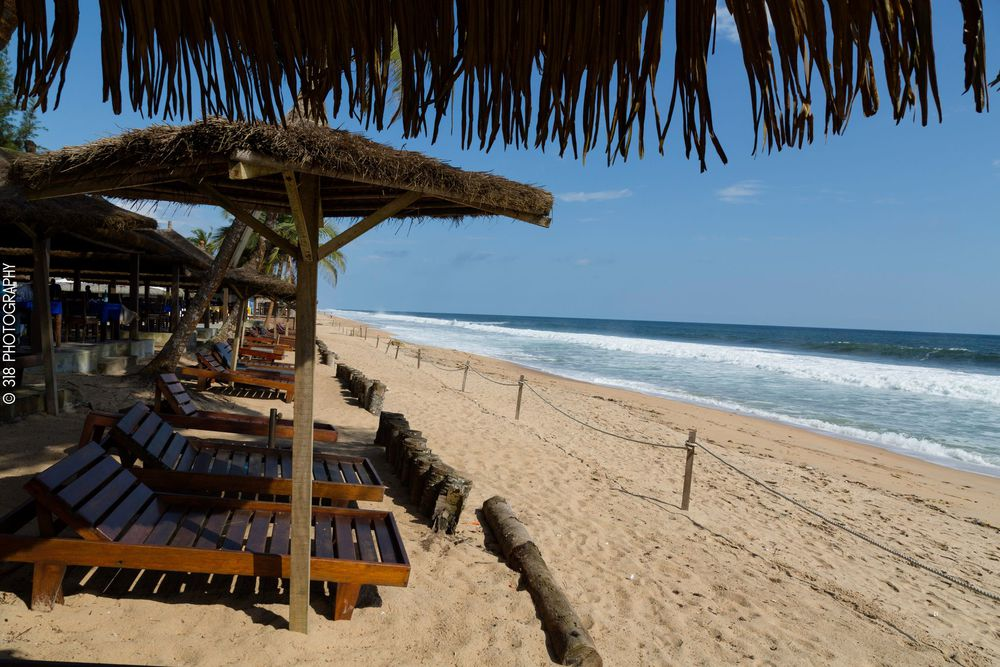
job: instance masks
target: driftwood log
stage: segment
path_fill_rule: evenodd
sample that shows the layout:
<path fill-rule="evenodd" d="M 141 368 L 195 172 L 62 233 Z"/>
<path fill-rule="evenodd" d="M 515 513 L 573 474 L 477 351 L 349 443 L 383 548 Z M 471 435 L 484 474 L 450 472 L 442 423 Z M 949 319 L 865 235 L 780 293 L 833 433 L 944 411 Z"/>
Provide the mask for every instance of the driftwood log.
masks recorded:
<path fill-rule="evenodd" d="M 522 574 L 523 580 L 531 595 L 556 658 L 561 664 L 582 667 L 601 667 L 603 663 L 591 637 L 582 624 L 567 598 L 558 585 L 524 525 L 517 519 L 507 501 L 499 496 L 494 496 L 483 504 L 483 516 L 500 545 L 505 558 L 512 569 Z"/>

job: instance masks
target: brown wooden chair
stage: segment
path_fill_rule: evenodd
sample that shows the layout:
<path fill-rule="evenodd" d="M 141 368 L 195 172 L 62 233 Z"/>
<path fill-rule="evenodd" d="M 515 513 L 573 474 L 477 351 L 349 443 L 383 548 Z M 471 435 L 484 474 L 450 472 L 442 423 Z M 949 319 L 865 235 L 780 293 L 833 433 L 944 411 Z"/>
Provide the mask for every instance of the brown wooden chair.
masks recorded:
<path fill-rule="evenodd" d="M 196 354 L 200 367 L 196 368 L 179 368 L 179 376 L 196 378 L 198 390 L 205 390 L 214 382 L 225 384 L 237 384 L 247 386 L 271 389 L 283 395 L 282 400 L 287 403 L 294 401 L 294 379 L 289 376 L 277 376 L 273 373 L 264 373 L 254 370 L 230 370 L 224 367 L 214 358 L 198 352 Z"/>
<path fill-rule="evenodd" d="M 24 534 L 25 524 L 18 530 L 17 521 L 27 516 L 26 505 L 0 520 L 0 561 L 33 563 L 32 608 L 48 610 L 63 601 L 62 582 L 67 565 L 194 573 L 274 577 L 288 577 L 290 570 L 290 504 L 179 494 L 149 485 L 108 455 L 98 443 L 87 443 L 24 485 L 35 501 L 38 535 Z M 337 583 L 332 618 L 350 619 L 362 584 L 406 586 L 409 575 L 409 562 L 393 516 L 389 512 L 327 507 L 312 507 L 310 579 Z M 64 523 L 82 539 L 57 537 L 57 520 Z"/>
<path fill-rule="evenodd" d="M 247 435 L 268 436 L 269 418 L 260 416 L 213 411 L 199 410 L 190 395 L 175 374 L 161 374 L 156 377 L 153 408 L 164 420 L 178 427 Z M 337 442 L 338 434 L 334 426 L 323 422 L 314 422 L 313 427 L 314 441 L 328 443 Z M 275 437 L 285 439 L 292 439 L 294 431 L 293 420 L 279 418 L 276 422 Z"/>
<path fill-rule="evenodd" d="M 126 462 L 141 461 L 143 469 L 135 474 L 146 481 L 174 479 L 170 484 L 173 488 L 187 492 L 234 492 L 290 496 L 292 487 L 292 450 L 271 448 L 232 441 L 208 440 L 182 436 L 143 403 L 139 402 L 123 414 L 92 412 L 88 415 L 80 440 L 81 444 L 104 439 L 104 446 L 117 448 Z M 320 452 L 313 455 L 313 498 L 339 501 L 362 500 L 378 502 L 383 499 L 385 486 L 367 458 Z"/>

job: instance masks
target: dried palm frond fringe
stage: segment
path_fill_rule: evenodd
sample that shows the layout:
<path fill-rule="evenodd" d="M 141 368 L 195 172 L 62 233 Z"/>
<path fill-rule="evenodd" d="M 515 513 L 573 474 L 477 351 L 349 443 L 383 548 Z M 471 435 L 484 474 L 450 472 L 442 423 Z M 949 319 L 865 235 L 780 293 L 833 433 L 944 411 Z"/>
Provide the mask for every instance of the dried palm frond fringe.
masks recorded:
<path fill-rule="evenodd" d="M 401 68 L 399 115 L 404 135 L 437 134 L 449 108 L 457 105 L 463 145 L 557 146 L 579 156 L 603 144 L 610 158 L 628 156 L 634 139 L 640 155 L 648 104 L 654 109 L 661 153 L 671 113 L 663 123 L 656 112 L 655 83 L 660 59 L 665 0 L 362 0 L 276 0 L 153 2 L 138 0 L 100 0 L 104 94 L 117 113 L 123 111 L 122 74 L 127 82 L 128 105 L 135 110 L 167 118 L 215 115 L 280 123 L 285 114 L 283 99 L 300 99 L 307 115 L 319 118 L 331 92 L 335 114 L 342 108 L 380 130 L 394 113 L 389 61 L 396 44 Z M 914 107 L 925 124 L 932 109 L 940 116 L 929 0 L 724 0 L 738 32 L 751 93 L 756 150 L 798 146 L 813 139 L 812 77 L 816 75 L 825 95 L 825 132 L 843 133 L 858 95 L 866 116 L 879 110 L 879 96 L 871 45 L 873 24 L 882 52 L 884 88 L 897 123 Z M 707 141 L 726 159 L 712 128 L 707 62 L 713 40 L 718 0 L 675 0 L 676 53 L 671 111 L 679 107 L 687 153 L 695 150 L 704 169 Z M 22 103 L 37 98 L 45 109 L 54 88 L 56 105 L 78 28 L 78 0 L 59 0 L 50 23 L 46 0 L 16 0 L 18 27 L 16 90 Z M 972 90 L 977 110 L 988 106 L 982 0 L 962 0 L 966 90 Z"/>

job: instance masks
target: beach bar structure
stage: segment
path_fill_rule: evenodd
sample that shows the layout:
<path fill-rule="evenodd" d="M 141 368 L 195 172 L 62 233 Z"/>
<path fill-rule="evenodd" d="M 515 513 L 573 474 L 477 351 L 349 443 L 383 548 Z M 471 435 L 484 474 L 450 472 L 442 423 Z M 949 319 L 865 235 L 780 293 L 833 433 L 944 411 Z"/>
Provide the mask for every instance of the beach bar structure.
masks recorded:
<path fill-rule="evenodd" d="M 58 413 L 55 351 L 52 346 L 60 341 L 50 318 L 42 315 L 51 311 L 50 278 L 62 277 L 73 281 L 72 297 L 64 296 L 63 310 L 64 330 L 74 324 L 66 303 L 75 299 L 74 308 L 83 308 L 85 332 L 87 304 L 81 301 L 81 283 L 116 284 L 128 285 L 129 295 L 124 304 L 137 313 L 129 332 L 130 341 L 137 337 L 139 320 L 141 297 L 144 285 L 146 308 L 149 304 L 149 289 L 153 286 L 166 288 L 168 293 L 169 329 L 176 330 L 181 290 L 198 289 L 212 261 L 212 257 L 172 229 L 160 230 L 153 219 L 114 205 L 100 197 L 85 195 L 30 201 L 19 188 L 5 181 L 10 162 L 0 156 L 0 256 L 12 267 L 19 281 L 31 281 L 33 295 L 31 328 L 32 354 L 20 351 L 15 360 L 19 368 L 41 365 L 44 370 L 46 412 Z M 238 267 L 227 272 L 223 284 L 242 300 L 259 294 L 280 301 L 291 301 L 296 289 L 289 282 Z M 116 339 L 117 325 L 109 326 L 111 338 Z M 103 315 L 97 318 L 102 332 L 106 329 Z"/>
<path fill-rule="evenodd" d="M 548 227 L 554 198 L 544 190 L 485 173 L 463 171 L 415 152 L 392 149 L 353 134 L 309 121 L 293 120 L 285 128 L 212 118 L 184 127 L 155 126 L 87 144 L 40 154 L 22 154 L 12 161 L 9 178 L 33 201 L 93 193 L 129 199 L 218 206 L 292 256 L 297 263 L 294 423 L 312 425 L 317 275 L 319 260 L 390 218 L 458 220 L 477 216 L 501 216 Z M 289 628 L 305 633 L 308 626 L 313 430 L 296 427 L 293 442 L 293 474 Z M 297 226 L 298 241 L 295 245 L 258 220 L 254 211 L 290 212 Z M 323 217 L 351 218 L 357 221 L 321 246 L 318 231 Z"/>

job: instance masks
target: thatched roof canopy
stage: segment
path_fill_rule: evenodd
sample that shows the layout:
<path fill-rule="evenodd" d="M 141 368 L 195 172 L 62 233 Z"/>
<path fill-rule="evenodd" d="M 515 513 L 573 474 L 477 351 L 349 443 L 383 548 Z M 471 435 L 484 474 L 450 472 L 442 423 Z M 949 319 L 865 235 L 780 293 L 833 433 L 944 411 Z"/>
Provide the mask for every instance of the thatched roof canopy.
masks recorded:
<path fill-rule="evenodd" d="M 156 229 L 157 223 L 153 219 L 116 206 L 97 196 L 76 196 L 59 199 L 31 202 L 24 195 L 20 188 L 11 185 L 6 181 L 10 162 L 0 154 L 0 226 L 23 224 L 34 230 L 47 235 L 62 230 L 70 230 L 84 234 L 103 231 L 117 232 L 142 229 Z"/>
<path fill-rule="evenodd" d="M 417 192 L 421 196 L 394 217 L 447 217 L 503 215 L 547 226 L 553 203 L 552 195 L 543 190 L 486 173 L 464 171 L 413 151 L 396 150 L 352 133 L 305 122 L 290 123 L 286 128 L 257 123 L 241 123 L 214 118 L 187 126 L 153 126 L 81 146 L 69 147 L 43 154 L 19 155 L 12 165 L 9 178 L 26 189 L 30 197 L 48 197 L 92 191 L 127 199 L 218 205 L 218 201 L 197 186 L 204 183 L 251 210 L 290 211 L 284 176 L 291 171 L 321 176 L 324 215 L 328 217 L 362 217 L 399 197 L 402 192 Z"/>
<path fill-rule="evenodd" d="M 103 89 L 117 114 L 123 110 L 123 96 L 135 111 L 171 118 L 214 115 L 281 123 L 288 100 L 300 99 L 308 115 L 319 118 L 331 94 L 335 115 L 342 109 L 381 128 L 396 111 L 388 62 L 397 48 L 401 65 L 399 114 L 404 137 L 437 131 L 447 113 L 461 129 L 463 144 L 540 146 L 550 143 L 584 153 L 603 144 L 610 154 L 627 155 L 634 138 L 641 152 L 646 114 L 655 114 L 660 148 L 675 110 L 682 120 L 685 145 L 703 159 L 708 142 L 726 159 L 713 131 L 708 72 L 718 11 L 736 26 L 751 93 L 755 135 L 767 148 L 799 145 L 812 139 L 813 108 L 822 108 L 827 132 L 842 133 L 858 97 L 867 116 L 879 110 L 876 62 L 882 61 L 883 101 L 897 121 L 918 106 L 923 122 L 939 107 L 930 0 L 798 0 L 778 3 L 771 0 L 675 0 L 671 25 L 665 0 L 552 0 L 532 2 L 386 1 L 256 0 L 235 12 L 231 3 L 202 0 L 154 3 L 136 0 L 100 0 Z M 19 0 L 16 90 L 22 101 L 37 97 L 43 107 L 55 102 L 78 34 L 78 0 L 59 0 L 50 21 L 47 0 Z M 965 83 L 979 111 L 986 106 L 987 84 L 982 0 L 961 0 L 965 30 L 946 38 L 965 43 Z M 660 66 L 664 29 L 675 31 L 672 91 L 665 119 L 656 111 L 654 91 Z M 812 102 L 810 83 L 821 89 L 826 103 Z"/>

